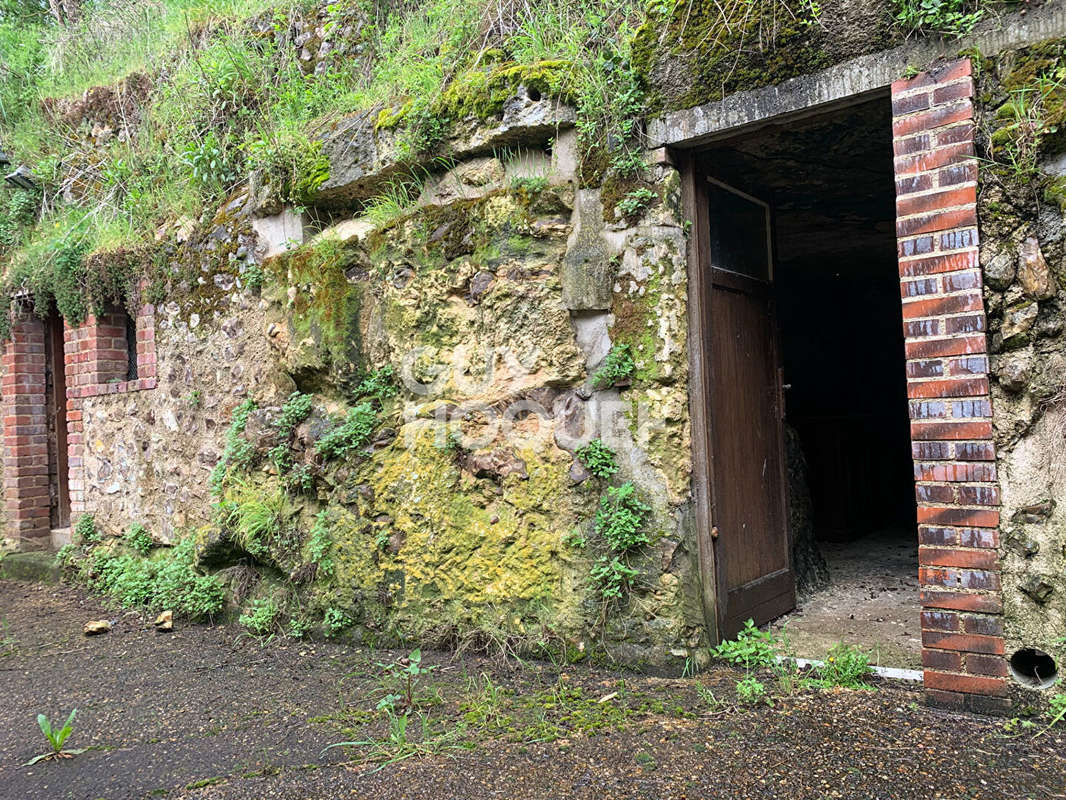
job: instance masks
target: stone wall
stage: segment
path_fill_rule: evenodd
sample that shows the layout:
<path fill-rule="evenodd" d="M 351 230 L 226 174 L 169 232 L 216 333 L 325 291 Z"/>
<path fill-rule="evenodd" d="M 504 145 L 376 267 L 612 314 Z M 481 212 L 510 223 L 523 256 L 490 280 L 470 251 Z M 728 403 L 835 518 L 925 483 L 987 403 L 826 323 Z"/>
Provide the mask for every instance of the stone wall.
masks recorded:
<path fill-rule="evenodd" d="M 1066 431 L 1066 335 L 1063 313 L 1066 302 L 1066 177 L 1066 139 L 1062 132 L 1066 90 L 1055 76 L 1066 50 L 1066 41 L 1058 39 L 1007 52 L 983 61 L 979 77 L 979 137 L 988 166 L 982 169 L 979 200 L 981 253 L 990 336 L 993 408 L 1002 500 L 1001 547 L 1006 656 L 1033 647 L 1051 655 L 1060 666 L 1066 662 L 1066 562 Z"/>
<path fill-rule="evenodd" d="M 140 521 L 162 542 L 197 535 L 205 569 L 253 564 L 263 576 L 256 593 L 274 592 L 316 620 L 331 613 L 351 623 L 349 634 L 376 641 L 414 635 L 429 643 L 504 642 L 508 647 L 559 646 L 575 655 L 604 650 L 637 665 L 680 661 L 705 640 L 693 541 L 684 523 L 690 491 L 686 332 L 686 245 L 677 172 L 669 165 L 649 165 L 641 185 L 652 187 L 639 206 L 616 208 L 624 189 L 605 204 L 600 188 L 576 188 L 573 130 L 557 122 L 550 148 L 543 121 L 535 114 L 508 127 L 515 156 L 466 154 L 426 181 L 418 206 L 390 219 L 341 219 L 318 233 L 303 229 L 299 214 L 258 205 L 247 193 L 231 200 L 192 247 L 199 274 L 189 292 L 155 308 L 156 386 L 148 391 L 101 394 L 83 399 L 85 508 L 111 536 Z M 605 488 L 632 482 L 649 511 L 645 527 L 651 543 L 628 558 L 635 572 L 623 597 L 605 602 L 590 574 L 605 552 L 593 524 Z M 391 369 L 399 393 L 382 402 L 371 443 L 353 456 L 329 461 L 316 451 L 316 443 L 356 401 L 361 379 Z M 295 389 L 313 396 L 313 411 L 292 436 L 291 462 L 314 477 L 310 491 L 285 490 L 287 471 L 271 461 L 280 406 Z M 242 435 L 254 452 L 254 464 L 213 494 L 210 476 L 223 454 L 233 409 L 247 399 L 257 404 Z M 252 558 L 236 528 L 245 510 L 264 501 L 282 507 L 279 534 Z M 614 450 L 620 470 L 609 481 L 589 475 L 574 452 L 595 437 Z M 615 345 L 628 345 L 636 368 L 626 380 L 595 386 L 591 378 Z M 325 519 L 335 566 L 308 581 L 308 536 Z M 263 272 L 262 287 L 248 285 L 252 267 Z M 351 181 L 366 181 L 367 171 L 353 168 Z M 188 245 L 173 258 L 190 259 Z"/>

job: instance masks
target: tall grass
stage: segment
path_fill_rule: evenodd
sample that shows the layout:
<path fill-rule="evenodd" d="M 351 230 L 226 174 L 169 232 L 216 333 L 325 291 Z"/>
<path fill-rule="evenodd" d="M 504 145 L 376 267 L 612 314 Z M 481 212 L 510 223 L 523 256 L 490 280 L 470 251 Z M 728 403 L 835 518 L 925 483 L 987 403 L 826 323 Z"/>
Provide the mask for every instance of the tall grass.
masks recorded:
<path fill-rule="evenodd" d="M 329 170 L 315 138 L 336 116 L 383 106 L 406 129 L 400 145 L 415 162 L 423 159 L 445 135 L 452 113 L 441 99 L 449 85 L 483 91 L 486 73 L 502 65 L 550 62 L 567 74 L 566 85 L 579 102 L 579 130 L 590 147 L 608 137 L 628 143 L 641 97 L 628 63 L 628 43 L 643 14 L 640 0 L 338 0 L 327 5 L 307 0 L 102 0 L 85 4 L 86 16 L 71 28 L 56 26 L 42 10 L 18 17 L 4 11 L 20 0 L 0 0 L 0 144 L 31 166 L 48 185 L 36 225 L 21 233 L 17 245 L 3 256 L 5 276 L 27 276 L 72 236 L 86 253 L 150 240 L 161 223 L 183 215 L 195 218 L 218 204 L 253 172 L 259 172 L 291 202 L 307 203 Z M 109 141 L 92 143 L 42 115 L 42 98 L 78 96 L 90 86 L 111 86 L 134 71 L 149 74 L 152 86 L 135 123 L 125 125 Z M 324 10 L 327 26 L 348 31 L 349 56 L 329 60 L 314 74 L 305 74 L 293 38 L 295 17 L 311 20 Z M 412 205 L 417 185 L 391 186 L 366 209 L 374 219 L 391 219 Z"/>

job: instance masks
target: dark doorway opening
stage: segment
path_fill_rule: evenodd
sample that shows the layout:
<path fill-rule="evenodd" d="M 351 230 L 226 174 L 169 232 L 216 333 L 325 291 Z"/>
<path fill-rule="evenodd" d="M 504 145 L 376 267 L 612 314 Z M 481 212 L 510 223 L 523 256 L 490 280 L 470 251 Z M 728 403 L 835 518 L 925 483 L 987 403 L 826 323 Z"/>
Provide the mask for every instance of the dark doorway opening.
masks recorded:
<path fill-rule="evenodd" d="M 50 527 L 54 530 L 69 528 L 71 515 L 68 476 L 67 422 L 66 417 L 66 385 L 64 351 L 64 329 L 62 317 L 53 309 L 45 323 L 45 407 L 47 429 Z"/>
<path fill-rule="evenodd" d="M 788 527 L 799 606 L 787 619 L 792 641 L 801 657 L 824 658 L 829 647 L 840 640 L 865 646 L 876 660 L 892 666 L 920 666 L 916 507 L 910 440 L 900 293 L 895 234 L 895 196 L 890 105 L 887 95 L 787 124 L 773 125 L 714 144 L 697 158 L 700 171 L 766 202 L 771 209 L 773 250 L 772 313 L 777 329 L 788 496 Z"/>

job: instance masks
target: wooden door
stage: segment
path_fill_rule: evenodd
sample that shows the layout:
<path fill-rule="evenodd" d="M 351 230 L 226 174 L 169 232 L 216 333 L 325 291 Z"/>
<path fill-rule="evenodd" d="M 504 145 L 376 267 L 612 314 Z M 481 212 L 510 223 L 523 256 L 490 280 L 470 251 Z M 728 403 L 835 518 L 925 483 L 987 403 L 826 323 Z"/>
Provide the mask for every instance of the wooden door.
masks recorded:
<path fill-rule="evenodd" d="M 719 635 L 725 639 L 735 634 L 749 617 L 760 625 L 795 607 L 795 585 L 791 565 L 786 511 L 781 382 L 771 293 L 772 257 L 770 209 L 766 203 L 710 178 L 706 183 L 707 225 L 704 241 L 710 275 L 709 323 L 704 333 L 709 369 L 709 398 L 711 518 L 717 580 Z"/>
<path fill-rule="evenodd" d="M 50 524 L 53 529 L 61 529 L 70 526 L 70 505 L 68 479 L 68 464 L 63 319 L 54 310 L 46 321 L 45 337 L 46 420 L 47 424 L 50 512 Z"/>

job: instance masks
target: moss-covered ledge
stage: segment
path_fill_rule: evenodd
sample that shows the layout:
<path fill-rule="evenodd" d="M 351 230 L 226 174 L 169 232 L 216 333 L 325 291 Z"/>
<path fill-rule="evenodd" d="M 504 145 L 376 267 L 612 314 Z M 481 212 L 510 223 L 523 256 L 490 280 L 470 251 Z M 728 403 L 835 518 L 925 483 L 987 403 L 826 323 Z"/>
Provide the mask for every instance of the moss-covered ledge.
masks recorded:
<path fill-rule="evenodd" d="M 786 79 L 776 85 L 768 83 L 680 110 L 669 110 L 648 122 L 648 147 L 683 144 L 689 146 L 714 137 L 717 133 L 769 119 L 810 112 L 812 108 L 857 98 L 883 90 L 911 68 L 925 68 L 941 60 L 956 58 L 960 53 L 977 52 L 987 56 L 1032 42 L 1066 35 L 1066 7 L 1060 4 L 1049 4 L 1024 14 L 1004 15 L 995 27 L 984 27 L 961 39 L 924 38 L 910 41 L 884 52 L 870 52 L 810 74 Z"/>

